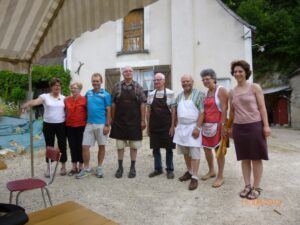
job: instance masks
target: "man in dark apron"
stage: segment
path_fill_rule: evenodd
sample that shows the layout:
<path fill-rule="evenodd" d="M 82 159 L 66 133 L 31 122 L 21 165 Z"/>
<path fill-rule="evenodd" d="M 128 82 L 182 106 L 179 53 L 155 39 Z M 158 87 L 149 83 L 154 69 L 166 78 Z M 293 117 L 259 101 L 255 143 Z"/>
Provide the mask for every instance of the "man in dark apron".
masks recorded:
<path fill-rule="evenodd" d="M 165 89 L 165 76 L 161 73 L 157 73 L 154 78 L 154 84 L 156 89 L 149 94 L 147 100 L 147 106 L 148 134 L 150 138 L 150 148 L 153 149 L 154 163 L 154 171 L 149 174 L 150 178 L 154 177 L 163 173 L 161 158 L 160 148 L 166 148 L 166 163 L 167 179 L 174 179 L 173 150 L 175 147 L 173 140 L 175 121 L 175 103 L 174 92 L 169 89 Z"/>
<path fill-rule="evenodd" d="M 122 69 L 122 73 L 124 80 L 116 84 L 113 89 L 112 96 L 112 127 L 110 135 L 111 138 L 116 139 L 116 143 L 118 151 L 118 168 L 115 174 L 115 178 L 121 178 L 123 174 L 123 163 L 124 151 L 125 147 L 130 147 L 131 165 L 128 177 L 133 179 L 136 175 L 135 165 L 137 153 L 137 149 L 142 146 L 142 130 L 146 128 L 145 119 L 145 107 L 146 97 L 144 93 L 143 89 L 137 82 L 133 81 L 133 69 L 127 66 Z"/>

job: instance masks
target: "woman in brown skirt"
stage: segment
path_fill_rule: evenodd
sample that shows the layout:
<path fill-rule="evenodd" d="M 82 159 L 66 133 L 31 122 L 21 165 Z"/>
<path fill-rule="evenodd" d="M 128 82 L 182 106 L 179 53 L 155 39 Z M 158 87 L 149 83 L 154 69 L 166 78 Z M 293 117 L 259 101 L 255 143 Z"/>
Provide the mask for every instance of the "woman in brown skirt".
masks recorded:
<path fill-rule="evenodd" d="M 234 142 L 238 161 L 242 160 L 242 171 L 245 184 L 245 188 L 240 193 L 240 197 L 244 198 L 253 199 L 258 198 L 262 190 L 260 187 L 260 183 L 263 171 L 263 165 L 262 160 L 268 160 L 268 156 L 266 139 L 271 133 L 268 122 L 266 108 L 263 93 L 261 87 L 257 84 L 247 82 L 251 74 L 250 66 L 247 62 L 243 60 L 231 62 L 231 73 L 237 81 L 237 86 L 231 91 L 229 96 L 230 102 L 230 117 L 233 118 L 232 135 Z M 254 180 L 251 186 L 251 174 L 253 174 Z"/>

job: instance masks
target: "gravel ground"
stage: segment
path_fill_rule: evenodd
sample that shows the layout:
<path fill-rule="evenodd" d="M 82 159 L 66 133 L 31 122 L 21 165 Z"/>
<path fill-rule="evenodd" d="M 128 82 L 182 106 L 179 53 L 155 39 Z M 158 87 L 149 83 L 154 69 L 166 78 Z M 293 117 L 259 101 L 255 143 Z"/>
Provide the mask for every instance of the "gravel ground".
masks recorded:
<path fill-rule="evenodd" d="M 118 223 L 126 225 L 175 224 L 181 225 L 198 224 L 230 225 L 251 224 L 299 224 L 300 218 L 299 210 L 300 204 L 300 178 L 298 170 L 300 166 L 300 130 L 274 128 L 271 136 L 268 140 L 270 160 L 264 163 L 264 175 L 262 181 L 263 192 L 259 200 L 253 201 L 247 201 L 240 198 L 238 194 L 243 187 L 243 181 L 241 172 L 240 163 L 236 161 L 234 149 L 232 142 L 226 157 L 225 174 L 225 184 L 219 188 L 212 188 L 213 179 L 199 182 L 198 190 L 188 191 L 188 182 L 182 183 L 177 180 L 185 171 L 183 157 L 174 152 L 175 180 L 166 180 L 166 173 L 154 178 L 148 178 L 148 174 L 153 170 L 153 160 L 149 145 L 149 141 L 146 136 L 143 141 L 143 148 L 139 150 L 137 164 L 137 177 L 133 179 L 128 179 L 127 174 L 130 166 L 129 151 L 126 149 L 124 162 L 125 176 L 120 179 L 113 178 L 117 165 L 116 152 L 113 139 L 108 145 L 104 165 L 105 178 L 97 178 L 93 176 L 78 180 L 68 176 L 63 177 L 59 175 L 49 188 L 55 205 L 70 200 L 75 201 L 93 210 Z M 5 160 L 9 168 L 0 172 L 0 202 L 8 202 L 9 193 L 5 185 L 10 180 L 26 177 L 30 177 L 30 158 L 29 153 Z M 20 204 L 29 213 L 43 208 L 43 202 L 39 191 L 24 192 L 20 197 Z M 36 152 L 35 157 L 35 176 L 43 177 L 45 166 L 43 152 Z M 207 172 L 207 166 L 203 151 L 200 168 L 200 176 Z M 91 165 L 96 166 L 97 151 L 93 148 L 91 154 Z M 69 162 L 68 167 L 72 167 Z"/>

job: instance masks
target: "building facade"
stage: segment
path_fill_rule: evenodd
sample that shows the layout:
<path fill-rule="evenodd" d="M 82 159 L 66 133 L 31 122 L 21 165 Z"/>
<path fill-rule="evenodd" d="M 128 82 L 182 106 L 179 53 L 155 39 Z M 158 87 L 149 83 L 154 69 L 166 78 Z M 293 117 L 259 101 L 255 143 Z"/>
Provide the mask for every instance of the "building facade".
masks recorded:
<path fill-rule="evenodd" d="M 252 32 L 255 28 L 248 24 L 231 11 L 221 0 L 160 0 L 142 9 L 132 10 L 125 18 L 103 24 L 98 30 L 84 33 L 77 39 L 72 44 L 68 49 L 65 65 L 71 72 L 73 80 L 83 82 L 83 92 L 91 88 L 90 77 L 92 73 L 99 72 L 105 77 L 104 82 L 105 87 L 109 92 L 113 84 L 121 79 L 120 70 L 123 66 L 128 65 L 134 68 L 134 78 L 148 91 L 153 89 L 153 77 L 156 72 L 163 72 L 166 76 L 167 86 L 177 93 L 181 91 L 180 77 L 184 74 L 191 74 L 194 78 L 196 88 L 203 89 L 202 81 L 199 74 L 202 69 L 212 68 L 216 71 L 219 83 L 229 89 L 236 84 L 230 73 L 230 63 L 237 59 L 244 59 L 252 65 Z"/>
<path fill-rule="evenodd" d="M 293 73 L 291 78 L 290 79 L 290 84 L 292 91 L 290 99 L 291 111 L 291 126 L 294 128 L 300 129 L 300 68 Z"/>

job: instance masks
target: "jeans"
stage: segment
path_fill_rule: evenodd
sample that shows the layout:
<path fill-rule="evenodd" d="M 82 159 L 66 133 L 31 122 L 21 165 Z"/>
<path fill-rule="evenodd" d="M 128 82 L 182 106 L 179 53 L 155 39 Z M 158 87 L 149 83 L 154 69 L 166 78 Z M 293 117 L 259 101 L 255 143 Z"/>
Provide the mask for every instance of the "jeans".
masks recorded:
<path fill-rule="evenodd" d="M 154 164 L 154 169 L 157 171 L 161 171 L 163 170 L 162 166 L 161 155 L 160 148 L 155 148 L 154 150 L 153 148 Z M 167 165 L 166 171 L 169 172 L 170 172 L 174 171 L 173 160 L 173 150 L 171 149 L 166 149 L 166 167 Z"/>

